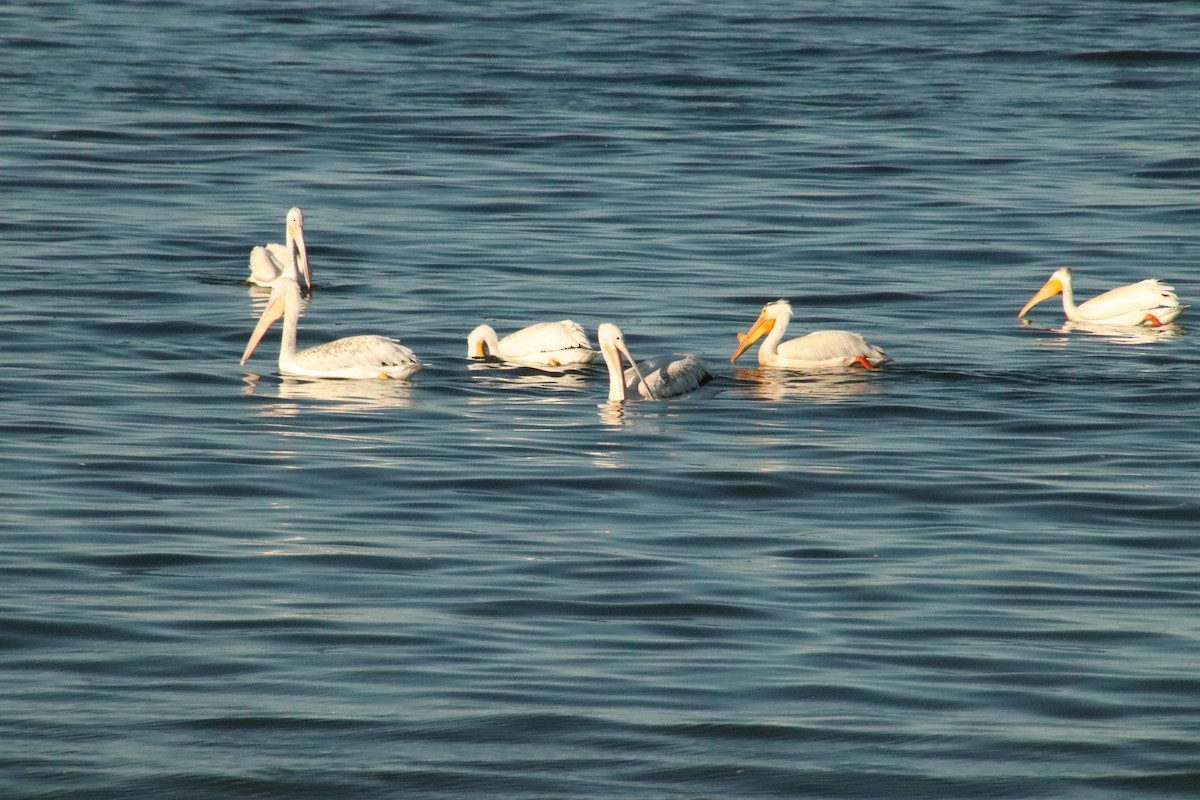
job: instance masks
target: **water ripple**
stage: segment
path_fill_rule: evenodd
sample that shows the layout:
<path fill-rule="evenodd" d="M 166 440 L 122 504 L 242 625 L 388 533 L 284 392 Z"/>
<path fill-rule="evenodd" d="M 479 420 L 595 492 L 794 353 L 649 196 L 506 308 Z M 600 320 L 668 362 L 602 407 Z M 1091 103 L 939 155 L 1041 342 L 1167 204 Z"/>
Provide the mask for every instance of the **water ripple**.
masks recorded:
<path fill-rule="evenodd" d="M 1189 316 L 1163 330 L 1113 330 L 1067 324 L 1052 302 L 1019 323 L 1015 312 L 1055 267 L 1070 263 L 1096 289 L 1159 276 L 1197 304 L 1194 209 L 1198 16 L 1176 3 L 1018 9 L 1004 3 L 792 6 L 772 0 L 709 8 L 693 4 L 405 6 L 318 2 L 297 10 L 224 0 L 211 4 L 37 4 L 0 11 L 5 117 L 0 229 L 8 271 L 1 301 L 5 517 L 0 624 L 0 795 L 17 798 L 218 797 L 1118 797 L 1180 794 L 1195 784 L 1197 504 L 1196 366 Z M 316 282 L 300 327 L 301 345 L 361 332 L 395 333 L 431 365 L 411 381 L 303 381 L 277 375 L 275 331 L 245 368 L 237 362 L 266 297 L 243 284 L 249 246 L 281 238 L 281 210 L 301 205 Z M 722 377 L 694 398 L 658 403 L 607 404 L 604 367 L 558 373 L 467 363 L 462 340 L 481 321 L 505 330 L 560 317 L 621 324 L 638 356 L 688 349 L 711 361 Z M 858 329 L 896 359 L 884 369 L 808 376 L 727 360 L 763 303 L 784 297 L 798 310 L 793 330 Z"/>

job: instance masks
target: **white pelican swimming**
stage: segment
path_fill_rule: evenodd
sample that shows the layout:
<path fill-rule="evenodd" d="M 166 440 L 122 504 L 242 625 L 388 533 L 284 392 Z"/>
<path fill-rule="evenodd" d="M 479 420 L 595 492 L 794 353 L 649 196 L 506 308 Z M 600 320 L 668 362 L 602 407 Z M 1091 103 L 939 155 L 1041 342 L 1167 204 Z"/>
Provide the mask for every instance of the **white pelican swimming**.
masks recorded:
<path fill-rule="evenodd" d="M 613 323 L 603 323 L 598 330 L 598 343 L 609 372 L 609 401 L 624 401 L 628 393 L 643 399 L 656 400 L 684 395 L 715 379 L 716 375 L 696 356 L 689 354 L 670 354 L 636 363 L 624 342 L 622 331 Z M 631 365 L 628 370 L 622 370 L 621 355 L 625 357 Z"/>
<path fill-rule="evenodd" d="M 1025 305 L 1017 315 L 1022 318 L 1035 305 L 1057 294 L 1062 293 L 1064 312 L 1069 321 L 1117 326 L 1145 326 L 1156 327 L 1166 325 L 1175 320 L 1188 306 L 1181 304 L 1173 289 L 1152 278 L 1112 289 L 1077 306 L 1074 301 L 1071 268 L 1064 267 L 1055 271 L 1046 283 Z"/>
<path fill-rule="evenodd" d="M 244 365 L 272 323 L 282 315 L 284 319 L 279 358 L 279 371 L 285 375 L 313 378 L 347 378 L 352 379 L 405 378 L 425 367 L 409 348 L 390 338 L 373 335 L 364 335 L 347 337 L 296 352 L 296 337 L 301 295 L 299 284 L 287 274 L 273 282 L 270 299 L 251 336 L 241 360 Z"/>
<path fill-rule="evenodd" d="M 250 283 L 260 286 L 271 286 L 276 278 L 290 271 L 296 280 L 303 280 L 305 286 L 311 289 L 311 279 L 303 230 L 303 214 L 299 208 L 294 207 L 289 210 L 286 219 L 286 244 L 273 243 L 252 248 L 249 258 Z"/>
<path fill-rule="evenodd" d="M 815 370 L 848 367 L 857 364 L 869 369 L 891 360 L 884 351 L 868 342 L 858 333 L 841 330 L 821 330 L 785 342 L 781 341 L 792 315 L 791 304 L 784 300 L 779 300 L 765 305 L 747 334 L 738 334 L 739 343 L 730 360 L 734 361 L 757 340 L 769 332 L 759 349 L 758 361 L 761 366 Z"/>
<path fill-rule="evenodd" d="M 495 330 L 485 324 L 479 325 L 468 336 L 467 358 L 483 358 L 489 355 L 507 361 L 537 364 L 557 367 L 590 363 L 596 356 L 582 327 L 570 319 L 554 322 L 544 322 L 531 325 L 498 339 Z"/>

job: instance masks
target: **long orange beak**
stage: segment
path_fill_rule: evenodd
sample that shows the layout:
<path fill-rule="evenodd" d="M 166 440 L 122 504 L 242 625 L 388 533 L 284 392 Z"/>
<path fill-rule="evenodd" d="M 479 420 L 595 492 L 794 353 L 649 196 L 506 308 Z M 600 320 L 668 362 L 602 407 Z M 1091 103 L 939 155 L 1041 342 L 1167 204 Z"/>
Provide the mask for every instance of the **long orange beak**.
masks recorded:
<path fill-rule="evenodd" d="M 772 329 L 776 320 L 761 315 L 747 334 L 738 334 L 739 345 L 733 354 L 730 360 L 731 363 L 735 361 L 751 346 L 760 338 Z"/>
<path fill-rule="evenodd" d="M 1024 306 L 1018 314 L 1018 317 L 1024 317 L 1027 312 L 1033 307 L 1039 303 L 1062 292 L 1063 288 L 1062 282 L 1057 278 L 1051 278 Z"/>
<path fill-rule="evenodd" d="M 241 359 L 240 363 L 244 365 L 271 325 L 283 315 L 286 301 L 283 294 L 278 294 L 272 297 L 256 326 Z"/>

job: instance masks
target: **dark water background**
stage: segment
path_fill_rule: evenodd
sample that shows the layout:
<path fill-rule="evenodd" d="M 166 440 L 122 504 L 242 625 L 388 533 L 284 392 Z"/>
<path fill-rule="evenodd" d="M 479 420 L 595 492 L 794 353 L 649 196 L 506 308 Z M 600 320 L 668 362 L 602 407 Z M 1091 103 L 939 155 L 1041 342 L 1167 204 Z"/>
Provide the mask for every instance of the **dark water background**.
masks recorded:
<path fill-rule="evenodd" d="M 1155 276 L 1200 302 L 1200 8 L 1179 2 L 601 3 L 154 2 L 8 4 L 0 8 L 0 531 L 0 794 L 7 798 L 379 797 L 628 798 L 1107 798 L 1193 796 L 1200 786 L 1200 373 L 1191 313 L 1160 336 L 1065 332 L 1057 303 L 1042 304 L 1023 327 L 1014 314 L 1057 265 L 1073 265 L 1080 295 Z M 411 382 L 292 382 L 275 374 L 273 333 L 245 369 L 237 363 L 262 300 L 241 284 L 250 245 L 281 239 L 288 206 L 302 206 L 317 288 L 300 328 L 302 346 L 361 331 L 396 335 L 432 366 Z M 690 349 L 719 367 L 721 383 L 692 400 L 607 407 L 601 369 L 574 375 L 466 367 L 465 334 L 481 321 L 501 331 L 561 317 L 621 324 L 636 355 Z M 798 329 L 858 329 L 896 359 L 887 370 L 821 378 L 778 374 L 727 358 L 764 301 L 790 298 Z"/>

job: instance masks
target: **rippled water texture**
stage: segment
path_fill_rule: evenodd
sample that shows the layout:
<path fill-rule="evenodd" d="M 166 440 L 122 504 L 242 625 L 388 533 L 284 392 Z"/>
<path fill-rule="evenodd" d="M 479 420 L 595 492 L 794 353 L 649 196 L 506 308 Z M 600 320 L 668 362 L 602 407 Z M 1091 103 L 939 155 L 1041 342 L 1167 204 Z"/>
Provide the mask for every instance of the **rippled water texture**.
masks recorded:
<path fill-rule="evenodd" d="M 1151 276 L 1199 303 L 1200 11 L 1185 3 L 614 3 L 214 3 L 39 3 L 0 9 L 0 365 L 0 502 L 0 794 L 7 798 L 381 797 L 623 798 L 1110 798 L 1186 796 L 1200 786 L 1200 570 L 1195 309 L 1161 332 L 1066 327 L 1056 299 L 1037 306 L 1023 325 L 1015 314 L 1057 266 L 1072 265 L 1080 297 Z M 237 365 L 266 295 L 243 284 L 250 246 L 283 239 L 284 213 L 302 206 L 315 286 L 300 326 L 301 346 L 363 332 L 396 335 L 430 365 L 411 382 L 296 381 L 277 374 L 278 332 Z M 635 356 L 695 351 L 721 378 L 687 400 L 608 405 L 603 367 L 547 372 L 465 361 L 465 335 L 480 321 L 506 333 L 537 319 L 619 323 Z M 728 358 L 765 301 L 790 299 L 794 330 L 856 329 L 894 358 L 884 370 L 787 374 Z"/>

